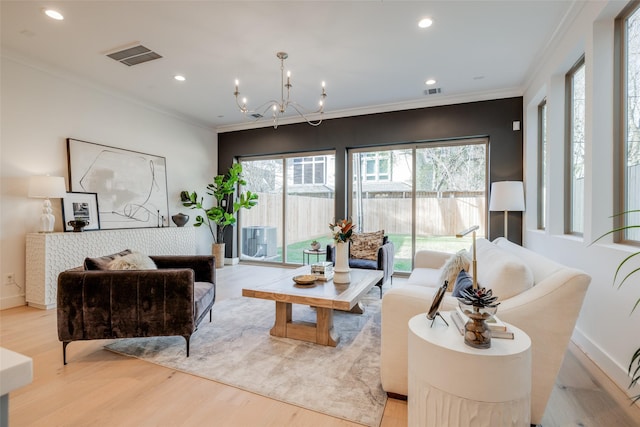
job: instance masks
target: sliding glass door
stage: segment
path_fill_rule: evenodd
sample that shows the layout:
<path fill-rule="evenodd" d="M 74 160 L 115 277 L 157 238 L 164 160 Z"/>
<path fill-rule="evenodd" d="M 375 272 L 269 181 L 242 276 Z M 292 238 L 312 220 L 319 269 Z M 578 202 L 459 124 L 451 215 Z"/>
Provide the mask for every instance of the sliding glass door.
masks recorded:
<path fill-rule="evenodd" d="M 335 207 L 335 154 L 331 152 L 318 152 L 301 155 L 288 155 L 240 159 L 247 183 L 246 188 L 260 195 L 258 205 L 247 211 L 242 211 L 239 220 L 239 240 L 241 259 L 246 260 L 296 264 L 303 263 L 305 249 L 309 249 L 312 240 L 320 241 L 323 250 L 330 241 L 328 225 L 333 219 Z M 322 260 L 320 255 L 312 255 L 310 261 Z"/>
<path fill-rule="evenodd" d="M 455 142 L 432 142 L 399 147 L 395 146 L 353 150 L 350 154 L 352 183 L 350 211 L 360 231 L 384 230 L 396 248 L 395 271 L 411 271 L 413 254 L 416 250 L 427 249 L 453 252 L 471 246 L 471 234 L 464 238 L 456 238 L 456 234 L 473 225 L 480 225 L 477 236 L 482 237 L 486 235 L 486 225 L 487 139 L 471 139 Z"/>
<path fill-rule="evenodd" d="M 399 271 L 411 271 L 411 249 L 413 198 L 413 148 L 392 148 L 386 149 L 351 151 L 352 178 L 352 193 L 350 211 L 357 230 L 361 232 L 369 232 L 384 230 L 394 244 L 396 252 L 395 259 L 395 268 Z"/>
<path fill-rule="evenodd" d="M 273 262 L 278 262 L 282 260 L 283 222 L 284 214 L 282 209 L 283 203 L 284 179 L 284 160 L 280 158 L 265 158 L 247 161 L 241 160 L 243 168 L 243 176 L 247 182 L 246 189 L 258 194 L 258 204 L 249 210 L 243 210 L 239 211 L 238 232 L 239 251 L 241 260 L 257 260 Z"/>
<path fill-rule="evenodd" d="M 471 236 L 456 238 L 456 234 L 473 225 L 479 225 L 478 237 L 486 236 L 487 139 L 433 142 L 349 150 L 349 167 L 348 212 L 360 232 L 384 230 L 396 247 L 395 271 L 411 271 L 415 250 L 426 249 L 452 252 L 471 246 Z M 259 195 L 259 204 L 250 210 L 242 210 L 239 215 L 238 236 L 240 259 L 245 260 L 292 264 L 301 264 L 307 260 L 303 250 L 310 249 L 311 240 L 319 240 L 323 249 L 331 242 L 328 224 L 339 218 L 335 218 L 335 152 L 314 152 L 310 153 L 262 157 L 240 158 L 248 188 Z M 310 262 L 324 257 L 311 255 Z"/>

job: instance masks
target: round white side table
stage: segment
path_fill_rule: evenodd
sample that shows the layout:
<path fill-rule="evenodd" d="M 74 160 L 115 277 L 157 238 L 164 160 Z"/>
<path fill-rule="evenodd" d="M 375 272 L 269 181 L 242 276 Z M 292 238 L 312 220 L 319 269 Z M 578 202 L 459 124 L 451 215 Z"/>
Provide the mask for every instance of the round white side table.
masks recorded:
<path fill-rule="evenodd" d="M 527 334 L 511 325 L 507 325 L 514 333 L 514 339 L 492 339 L 490 349 L 476 349 L 465 344 L 463 336 L 458 332 L 448 312 L 442 313 L 449 326 L 437 317 L 431 328 L 432 321 L 426 318 L 426 314 L 415 315 L 409 322 L 408 353 L 408 427 L 474 426 L 530 426 L 531 362 L 531 341 Z"/>

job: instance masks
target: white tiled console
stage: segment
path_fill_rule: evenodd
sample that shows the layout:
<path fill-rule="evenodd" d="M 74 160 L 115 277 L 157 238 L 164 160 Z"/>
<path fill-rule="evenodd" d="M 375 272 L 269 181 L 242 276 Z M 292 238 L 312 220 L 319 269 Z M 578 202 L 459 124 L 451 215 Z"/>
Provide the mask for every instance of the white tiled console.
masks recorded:
<path fill-rule="evenodd" d="M 62 271 L 82 265 L 85 257 L 98 257 L 129 249 L 149 255 L 192 255 L 196 253 L 195 231 L 194 227 L 165 227 L 163 228 L 147 228 L 54 233 L 28 233 L 26 240 L 26 300 L 29 306 L 44 309 L 54 308 L 56 304 L 58 274 Z"/>

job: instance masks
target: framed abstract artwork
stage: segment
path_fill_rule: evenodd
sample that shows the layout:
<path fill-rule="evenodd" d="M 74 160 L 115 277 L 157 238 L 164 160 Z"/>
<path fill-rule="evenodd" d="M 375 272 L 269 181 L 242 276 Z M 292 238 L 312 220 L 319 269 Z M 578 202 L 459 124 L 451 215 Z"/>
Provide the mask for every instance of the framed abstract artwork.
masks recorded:
<path fill-rule="evenodd" d="M 88 224 L 82 228 L 85 230 L 96 230 L 100 229 L 100 223 L 97 194 L 95 193 L 73 192 L 67 192 L 65 196 L 62 200 L 62 208 L 64 231 L 73 231 L 74 226 L 69 224 L 69 221 L 78 220 L 82 220 Z"/>
<path fill-rule="evenodd" d="M 166 159 L 163 157 L 67 138 L 67 147 L 70 187 L 72 192 L 97 193 L 101 229 L 107 229 L 157 227 L 169 225 L 166 171 Z"/>

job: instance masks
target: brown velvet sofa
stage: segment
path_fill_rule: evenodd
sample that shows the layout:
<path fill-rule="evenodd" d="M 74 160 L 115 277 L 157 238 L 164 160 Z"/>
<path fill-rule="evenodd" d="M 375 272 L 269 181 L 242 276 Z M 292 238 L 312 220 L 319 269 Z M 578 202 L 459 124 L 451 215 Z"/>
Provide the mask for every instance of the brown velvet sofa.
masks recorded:
<path fill-rule="evenodd" d="M 188 358 L 190 337 L 208 312 L 210 322 L 212 309 L 215 299 L 215 261 L 213 256 L 150 256 L 159 269 L 155 270 L 109 270 L 89 268 L 105 268 L 98 259 L 86 258 L 84 266 L 62 272 L 58 275 L 57 309 L 58 336 L 63 345 L 63 362 L 66 366 L 66 347 L 71 341 L 87 340 L 163 336 L 183 336 L 186 341 L 186 353 Z M 111 259 L 120 254 L 114 254 Z"/>

